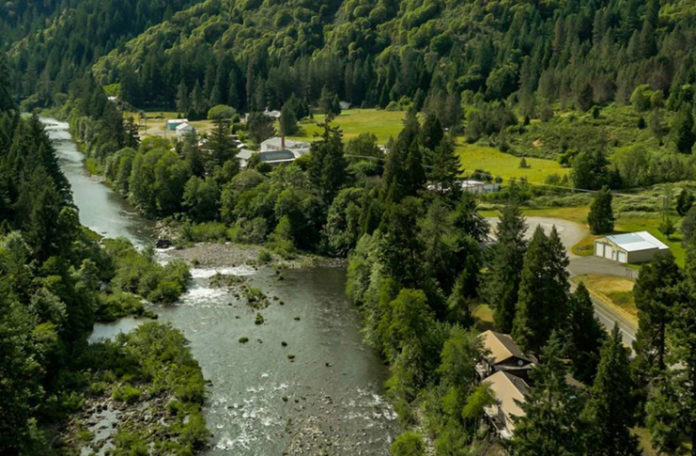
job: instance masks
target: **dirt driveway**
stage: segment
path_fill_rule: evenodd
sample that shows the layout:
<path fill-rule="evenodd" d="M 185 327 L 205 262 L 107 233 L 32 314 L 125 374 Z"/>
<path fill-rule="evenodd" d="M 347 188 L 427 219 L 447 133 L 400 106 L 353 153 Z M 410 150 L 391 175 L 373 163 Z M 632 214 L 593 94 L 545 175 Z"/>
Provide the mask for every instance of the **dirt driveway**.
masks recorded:
<path fill-rule="evenodd" d="M 538 225 L 542 228 L 547 235 L 551 232 L 552 228 L 555 226 L 560 238 L 567 250 L 570 258 L 576 257 L 570 250 L 573 246 L 586 237 L 588 233 L 588 229 L 584 226 L 574 222 L 557 218 L 539 217 L 526 217 L 527 229 L 526 237 L 530 240 Z M 491 232 L 495 235 L 496 228 L 499 221 L 498 217 L 486 218 L 491 226 Z"/>

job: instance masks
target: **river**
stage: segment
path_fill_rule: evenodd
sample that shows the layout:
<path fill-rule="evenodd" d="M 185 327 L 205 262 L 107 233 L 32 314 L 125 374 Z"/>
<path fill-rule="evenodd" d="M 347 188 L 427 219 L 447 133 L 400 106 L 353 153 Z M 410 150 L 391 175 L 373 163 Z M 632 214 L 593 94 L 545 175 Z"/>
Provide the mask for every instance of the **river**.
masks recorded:
<path fill-rule="evenodd" d="M 193 282 L 187 292 L 175 306 L 154 308 L 161 319 L 184 332 L 209 384 L 204 412 L 212 436 L 207 455 L 249 455 L 270 456 L 286 454 L 384 455 L 397 432 L 396 415 L 382 394 L 387 371 L 376 355 L 362 343 L 359 313 L 344 297 L 345 271 L 340 268 L 313 268 L 284 271 L 281 280 L 272 268 L 230 268 L 270 297 L 278 297 L 262 312 L 265 324 L 255 325 L 255 312 L 225 289 L 211 288 L 208 281 L 216 269 L 192 269 Z M 126 237 L 140 247 L 152 244 L 152 223 L 138 216 L 121 197 L 87 174 L 82 165 L 82 156 L 71 139 L 66 124 L 50 119 L 42 119 L 55 146 L 61 166 L 72 187 L 74 201 L 80 212 L 80 223 L 108 237 Z M 140 321 L 127 318 L 113 324 L 95 326 L 92 341 L 136 328 Z M 160 260 L 165 261 L 173 252 L 159 251 Z M 243 336 L 250 340 L 244 344 L 238 342 Z"/>

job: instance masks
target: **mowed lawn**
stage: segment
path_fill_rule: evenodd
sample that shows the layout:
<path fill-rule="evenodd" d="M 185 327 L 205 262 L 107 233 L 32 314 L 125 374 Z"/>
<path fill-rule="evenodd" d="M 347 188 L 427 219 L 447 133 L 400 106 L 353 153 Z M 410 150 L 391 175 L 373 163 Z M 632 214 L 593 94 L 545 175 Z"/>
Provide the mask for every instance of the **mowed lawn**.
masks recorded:
<path fill-rule="evenodd" d="M 506 184 L 511 178 L 526 178 L 528 182 L 535 184 L 544 184 L 548 175 L 556 174 L 562 176 L 568 173 L 569 169 L 562 167 L 557 161 L 534 158 L 524 158 L 529 168 L 520 168 L 521 158 L 501 152 L 495 148 L 468 144 L 459 141 L 456 150 L 460 158 L 465 175 L 471 174 L 475 170 L 483 170 L 488 172 L 494 177 L 501 177 Z"/>
<path fill-rule="evenodd" d="M 371 133 L 376 135 L 378 143 L 382 145 L 386 144 L 390 137 L 396 138 L 403 127 L 404 111 L 391 111 L 372 109 L 352 109 L 343 111 L 340 115 L 333 119 L 332 124 L 341 128 L 343 132 L 343 137 L 347 140 L 356 137 L 362 133 Z M 311 142 L 315 139 L 315 135 L 319 135 L 323 129 L 318 125 L 324 122 L 325 115 L 318 114 L 312 119 L 306 119 L 300 122 L 301 133 L 291 138 L 293 139 Z"/>

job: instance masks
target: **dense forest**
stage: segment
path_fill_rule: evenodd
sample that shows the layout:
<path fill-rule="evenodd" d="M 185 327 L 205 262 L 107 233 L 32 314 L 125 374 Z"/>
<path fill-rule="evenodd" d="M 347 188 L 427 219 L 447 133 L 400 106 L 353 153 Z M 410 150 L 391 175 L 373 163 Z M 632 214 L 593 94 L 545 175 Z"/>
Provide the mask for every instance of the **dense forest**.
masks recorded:
<path fill-rule="evenodd" d="M 315 102 L 323 86 L 355 105 L 386 106 L 405 97 L 418 107 L 450 95 L 459 97 L 465 91 L 481 94 L 487 101 L 506 100 L 514 93 L 528 115 L 540 110 L 533 94 L 550 101 L 562 101 L 582 109 L 613 101 L 627 104 L 635 87 L 646 82 L 664 93 L 693 81 L 694 6 L 682 0 L 659 1 L 620 0 L 523 2 L 439 1 L 378 2 L 305 0 L 288 2 L 207 0 L 187 8 L 187 2 L 167 2 L 166 7 L 152 2 L 81 2 L 71 10 L 60 7 L 7 12 L 5 21 L 20 22 L 25 37 L 9 45 L 12 65 L 22 77 L 15 79 L 23 99 L 47 84 L 56 84 L 49 92 L 65 92 L 75 73 L 92 65 L 99 83 L 121 82 L 122 98 L 139 107 L 173 107 L 187 101 L 203 114 L 203 107 L 224 103 L 245 111 L 280 107 L 292 95 Z M 49 27 L 35 31 L 33 23 L 44 18 Z M 136 13 L 125 22 L 124 11 Z"/>
<path fill-rule="evenodd" d="M 1 215 L 4 250 L 20 258 L 5 263 L 27 273 L 5 274 L 7 297 L 6 327 L 46 330 L 61 350 L 79 350 L 96 314 L 111 318 L 132 311 L 118 306 L 133 294 L 168 303 L 182 292 L 188 274 L 180 263 L 162 267 L 118 241 L 100 241 L 77 225 L 68 187 L 36 118 L 19 119 L 17 101 L 25 108 L 51 107 L 70 123 L 72 135 L 84 146 L 87 165 L 143 213 L 167 222 L 180 245 L 201 240 L 264 244 L 263 255 L 292 258 L 304 251 L 348 259 L 347 297 L 363 312 L 366 340 L 392 368 L 386 388 L 404 430 L 392 447 L 393 455 L 485 454 L 492 444 L 484 410 L 495 400 L 477 380 L 476 365 L 484 358 L 471 306 L 483 301 L 493 306 L 495 330 L 507 333 L 538 361 L 515 435 L 505 446 L 510 455 L 640 455 L 635 426 L 649 428 L 653 446 L 664 453 L 696 452 L 695 390 L 696 258 L 693 236 L 683 239 L 688 251 L 683 269 L 667 254 L 642 269 L 635 291 L 639 326 L 633 359 L 617 328 L 608 335 L 595 318 L 589 292 L 581 283 L 571 292 L 566 251 L 556 229 L 525 239 L 526 224 L 518 206 L 530 198 L 529 184 L 512 181 L 489 199 L 503 210 L 495 242 L 490 242 L 488 225 L 477 209 L 478 200 L 456 184 L 462 173 L 455 150 L 458 140 L 485 142 L 513 155 L 550 157 L 573 169 L 567 178 L 553 177 L 546 184 L 598 191 L 590 223 L 597 233 L 613 229 L 609 188 L 633 188 L 694 178 L 696 8 L 685 0 L 505 1 L 365 1 L 271 0 L 174 2 L 165 9 L 149 3 L 120 4 L 94 1 L 9 9 L 0 22 L 8 34 L 9 72 L 0 73 Z M 33 427 L 51 422 L 51 402 L 39 400 L 85 386 L 86 379 L 66 385 L 56 372 L 80 370 L 65 353 L 39 362 L 45 369 L 23 393 L 35 395 L 8 406 L 22 411 L 7 444 L 14 449 L 41 442 Z M 275 133 L 275 124 L 261 114 L 267 108 L 283 110 L 278 126 L 284 135 L 312 111 L 327 114 L 309 154 L 276 169 L 254 158 L 242 169 L 236 156 L 238 138 L 253 147 Z M 369 132 L 346 141 L 331 119 L 340 112 L 339 99 L 360 106 L 406 111 L 402 130 L 382 148 Z M 141 139 L 134 121 L 123 117 L 122 105 L 138 109 L 172 109 L 193 119 L 209 117 L 214 126 L 204 139 L 191 136 L 175 143 L 157 136 Z M 52 294 L 66 311 L 64 332 L 52 316 L 27 310 L 42 300 L 26 290 Z M 47 353 L 35 338 L 6 337 L 17 356 L 6 359 L 21 364 L 23 353 Z M 180 397 L 192 411 L 200 404 L 201 378 L 196 375 Z M 195 419 L 189 448 L 200 446 L 204 433 Z M 74 297 L 94 288 L 84 283 L 103 285 L 97 295 Z M 124 8 L 138 13 L 124 27 Z M 4 372 L 36 366 L 6 364 Z M 143 381 L 165 381 L 148 372 Z M 191 358 L 178 361 L 194 371 Z M 250 113 L 243 123 L 237 112 Z"/>
<path fill-rule="evenodd" d="M 151 445 L 165 452 L 191 451 L 205 443 L 208 434 L 200 411 L 203 398 L 203 379 L 197 363 L 191 356 L 186 341 L 177 330 L 155 323 L 148 323 L 136 332 L 113 341 L 87 345 L 87 339 L 96 321 L 111 321 L 124 315 L 155 316 L 143 306 L 143 298 L 156 302 L 172 302 L 182 293 L 189 278 L 188 267 L 179 261 L 161 267 L 149 253 L 140 253 L 125 240 L 105 240 L 80 225 L 69 184 L 59 167 L 53 147 L 37 117 L 22 118 L 10 95 L 6 66 L 0 58 L 0 352 L 0 453 L 9 455 L 74 454 L 90 441 L 84 441 L 85 423 L 74 419 L 100 398 L 112 398 L 116 403 L 130 404 L 133 398 L 153 399 L 168 396 L 176 401 L 181 413 L 169 417 L 148 433 L 127 424 L 117 429 L 115 454 L 128 454 L 133 448 Z M 170 442 L 170 435 L 187 435 L 176 442 Z"/>

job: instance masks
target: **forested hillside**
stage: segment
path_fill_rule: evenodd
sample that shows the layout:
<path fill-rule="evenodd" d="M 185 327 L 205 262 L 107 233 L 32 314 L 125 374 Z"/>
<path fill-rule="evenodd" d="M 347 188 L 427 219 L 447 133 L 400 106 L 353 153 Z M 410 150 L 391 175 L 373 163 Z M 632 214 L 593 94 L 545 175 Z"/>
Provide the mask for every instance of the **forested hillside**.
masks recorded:
<path fill-rule="evenodd" d="M 97 59 L 123 44 L 148 28 L 171 17 L 173 13 L 192 4 L 193 0 L 154 1 L 132 0 L 103 2 L 98 0 L 79 1 L 73 0 L 56 0 L 44 2 L 6 2 L 0 13 L 0 45 L 11 48 L 12 64 L 15 76 L 15 92 L 22 100 L 33 94 L 32 104 L 46 106 L 54 103 L 54 94 L 66 92 L 73 78 L 83 76 Z"/>
<path fill-rule="evenodd" d="M 137 106 L 174 106 L 186 96 L 190 102 L 210 106 L 221 102 L 252 111 L 268 105 L 279 108 L 291 94 L 316 102 L 324 85 L 352 104 L 385 106 L 406 96 L 421 106 L 428 97 L 444 97 L 470 90 L 490 100 L 503 100 L 514 93 L 528 114 L 536 110 L 533 92 L 550 101 L 560 100 L 584 109 L 595 103 L 627 102 L 635 86 L 645 83 L 666 93 L 672 88 L 692 81 L 695 34 L 692 23 L 696 13 L 690 2 L 671 0 L 665 2 L 632 0 L 562 1 L 381 1 L 377 2 L 304 0 L 291 2 L 206 0 L 171 16 L 158 17 L 159 6 L 144 8 L 140 4 L 104 7 L 88 16 L 90 1 L 40 34 L 13 46 L 13 63 L 18 70 L 35 73 L 23 76 L 23 96 L 37 89 L 37 80 L 56 80 L 62 92 L 70 76 L 61 73 L 62 67 L 83 67 L 96 59 L 95 74 L 101 83 L 122 82 L 122 96 Z M 167 2 L 170 13 L 184 6 L 185 2 Z M 126 40 L 149 25 L 155 26 L 125 44 Z M 123 11 L 139 11 L 134 20 L 121 15 Z M 88 28 L 71 26 L 84 23 Z"/>
<path fill-rule="evenodd" d="M 147 400 L 163 397 L 177 400 L 183 414 L 165 420 L 146 434 L 120 422 L 115 423 L 115 452 L 150 445 L 164 453 L 188 454 L 205 443 L 207 433 L 200 409 L 203 398 L 203 378 L 180 333 L 169 327 L 153 323 L 115 341 L 88 345 L 87 340 L 96 321 L 111 321 L 123 315 L 152 316 L 143 306 L 143 298 L 156 302 L 172 302 L 182 293 L 190 276 L 186 265 L 178 261 L 162 267 L 150 256 L 138 252 L 125 240 L 106 241 L 80 225 L 69 183 L 59 167 L 54 148 L 37 117 L 22 119 L 9 94 L 7 70 L 0 55 L 0 354 L 0 453 L 4 455 L 74 454 L 90 442 L 87 424 L 74 419 L 78 414 L 90 415 L 91 404 L 100 398 L 111 402 L 117 407 L 127 408 L 125 396 Z M 170 442 L 172 435 L 187 433 L 187 440 Z"/>

